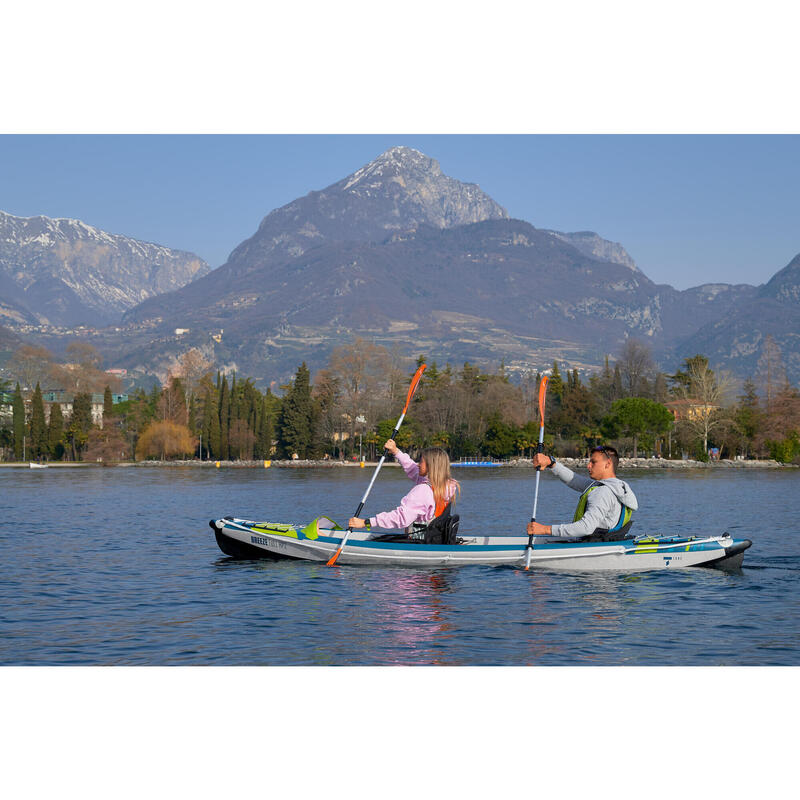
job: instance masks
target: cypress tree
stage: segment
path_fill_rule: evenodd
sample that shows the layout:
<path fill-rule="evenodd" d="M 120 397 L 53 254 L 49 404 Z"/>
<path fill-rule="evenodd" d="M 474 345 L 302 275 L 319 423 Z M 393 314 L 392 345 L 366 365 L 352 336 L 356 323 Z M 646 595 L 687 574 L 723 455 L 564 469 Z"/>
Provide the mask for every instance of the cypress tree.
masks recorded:
<path fill-rule="evenodd" d="M 208 389 L 206 395 L 205 401 L 204 438 L 205 446 L 209 453 L 210 457 L 216 459 L 220 457 L 220 422 L 215 390 Z"/>
<path fill-rule="evenodd" d="M 110 387 L 106 385 L 104 390 L 103 409 L 103 418 L 104 422 L 114 415 L 113 398 Z"/>
<path fill-rule="evenodd" d="M 24 438 L 26 433 L 25 418 L 25 410 L 24 403 L 19 383 L 17 382 L 12 402 L 13 428 L 13 436 L 14 458 L 18 461 L 23 458 L 24 444 Z"/>
<path fill-rule="evenodd" d="M 193 436 L 197 433 L 197 416 L 196 399 L 193 392 L 190 396 L 188 407 L 188 427 Z"/>
<path fill-rule="evenodd" d="M 91 402 L 91 393 L 79 393 L 74 396 L 73 403 L 73 413 L 67 431 L 67 436 L 71 443 L 73 459 L 79 461 L 88 439 L 88 432 L 92 425 Z"/>
<path fill-rule="evenodd" d="M 37 382 L 34 392 L 31 404 L 30 439 L 31 458 L 38 459 L 47 455 L 49 451 L 49 447 L 42 395 L 39 382 Z"/>
<path fill-rule="evenodd" d="M 48 428 L 48 441 L 50 453 L 52 457 L 59 460 L 63 457 L 64 451 L 64 445 L 63 441 L 64 431 L 64 425 L 63 414 L 59 403 L 53 403 L 50 408 L 50 418 Z"/>
<path fill-rule="evenodd" d="M 622 398 L 624 393 L 623 391 L 620 367 L 618 361 L 615 365 L 611 396 L 612 401 Z"/>
<path fill-rule="evenodd" d="M 552 395 L 560 400 L 563 396 L 564 390 L 564 386 L 558 366 L 558 362 L 554 360 L 548 389 Z"/>
<path fill-rule="evenodd" d="M 218 458 L 226 461 L 229 457 L 229 437 L 230 415 L 230 398 L 227 381 L 227 377 L 223 375 L 220 389 L 219 412 L 220 441 Z"/>
<path fill-rule="evenodd" d="M 269 459 L 272 454 L 273 441 L 275 437 L 275 413 L 274 408 L 276 400 L 268 387 L 262 401 L 262 409 L 260 425 L 258 431 L 258 446 L 262 458 Z"/>
<path fill-rule="evenodd" d="M 295 379 L 283 401 L 278 425 L 279 439 L 284 455 L 290 458 L 295 453 L 301 458 L 306 458 L 308 450 L 312 445 L 312 405 L 310 389 L 310 375 L 304 361 L 298 369 Z"/>

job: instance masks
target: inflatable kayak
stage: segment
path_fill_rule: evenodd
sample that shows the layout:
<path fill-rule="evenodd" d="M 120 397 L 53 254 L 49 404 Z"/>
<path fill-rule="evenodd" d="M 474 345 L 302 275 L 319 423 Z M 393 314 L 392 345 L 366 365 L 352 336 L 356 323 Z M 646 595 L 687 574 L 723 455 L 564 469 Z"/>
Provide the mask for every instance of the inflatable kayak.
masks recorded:
<path fill-rule="evenodd" d="M 630 536 L 617 541 L 567 541 L 550 537 L 534 537 L 531 566 L 567 570 L 615 570 L 632 571 L 681 568 L 698 566 L 732 569 L 741 567 L 745 551 L 753 543 L 749 540 L 735 540 L 726 533 L 718 536 Z M 460 535 L 455 544 L 422 544 L 402 535 L 382 535 L 363 530 L 351 531 L 337 564 L 368 564 L 409 566 L 524 565 L 528 535 Z M 249 521 L 232 517 L 209 521 L 221 551 L 234 558 L 303 559 L 325 563 L 335 553 L 345 532 L 332 520 L 322 516 L 303 528 L 288 524 Z"/>

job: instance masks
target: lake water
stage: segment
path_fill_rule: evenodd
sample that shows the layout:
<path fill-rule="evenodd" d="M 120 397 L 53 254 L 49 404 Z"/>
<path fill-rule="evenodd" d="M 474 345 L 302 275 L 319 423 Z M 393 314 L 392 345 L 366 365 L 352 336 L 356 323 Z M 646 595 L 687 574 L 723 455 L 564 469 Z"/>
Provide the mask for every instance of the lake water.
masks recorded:
<path fill-rule="evenodd" d="M 306 562 L 234 561 L 219 551 L 207 520 L 227 514 L 301 524 L 323 513 L 343 523 L 354 512 L 370 476 L 371 469 L 254 469 L 180 467 L 0 469 L 0 540 L 2 548 L 0 665 L 800 665 L 800 540 L 795 503 L 800 485 L 800 471 L 702 470 L 685 473 L 636 471 L 624 475 L 639 497 L 636 532 L 721 533 L 754 541 L 741 572 L 729 573 L 707 569 L 628 574 L 565 573 L 482 566 L 428 570 L 381 567 L 330 567 Z M 530 469 L 454 469 L 464 489 L 459 505 L 463 528 L 503 532 L 523 529 L 531 514 L 534 480 Z M 578 496 L 547 474 L 541 483 L 537 518 L 544 523 L 570 519 Z M 364 513 L 392 508 L 410 485 L 399 469 L 386 467 L 377 480 Z"/>

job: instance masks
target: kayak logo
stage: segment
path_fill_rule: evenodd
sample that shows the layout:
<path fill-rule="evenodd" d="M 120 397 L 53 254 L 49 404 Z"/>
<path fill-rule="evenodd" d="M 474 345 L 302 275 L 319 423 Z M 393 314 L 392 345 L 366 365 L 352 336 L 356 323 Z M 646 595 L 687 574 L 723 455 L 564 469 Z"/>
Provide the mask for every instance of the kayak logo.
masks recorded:
<path fill-rule="evenodd" d="M 260 545 L 267 546 L 269 542 L 266 538 L 251 535 L 251 543 Z"/>
<path fill-rule="evenodd" d="M 663 558 L 665 562 L 665 566 L 669 566 L 671 561 L 673 558 L 673 556 L 663 556 Z"/>

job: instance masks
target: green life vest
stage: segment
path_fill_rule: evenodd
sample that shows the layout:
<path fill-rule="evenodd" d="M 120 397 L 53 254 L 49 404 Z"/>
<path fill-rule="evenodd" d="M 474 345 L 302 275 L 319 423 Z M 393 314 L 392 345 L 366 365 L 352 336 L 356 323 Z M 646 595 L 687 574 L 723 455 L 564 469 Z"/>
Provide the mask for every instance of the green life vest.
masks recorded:
<path fill-rule="evenodd" d="M 577 522 L 584 516 L 588 501 L 589 494 L 595 489 L 604 484 L 597 482 L 589 486 L 581 495 L 574 515 L 573 522 Z M 608 529 L 608 532 L 613 532 L 619 530 L 629 523 L 632 516 L 632 510 L 623 504 L 616 497 L 622 508 L 619 520 L 613 527 Z M 598 531 L 604 529 L 597 529 Z"/>

